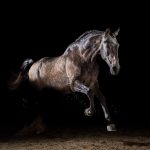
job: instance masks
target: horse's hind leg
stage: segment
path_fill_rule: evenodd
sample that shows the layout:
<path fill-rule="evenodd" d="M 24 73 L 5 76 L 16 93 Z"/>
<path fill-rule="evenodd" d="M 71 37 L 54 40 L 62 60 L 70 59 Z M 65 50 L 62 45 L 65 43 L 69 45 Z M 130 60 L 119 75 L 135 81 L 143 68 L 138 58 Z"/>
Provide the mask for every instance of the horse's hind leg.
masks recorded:
<path fill-rule="evenodd" d="M 90 101 L 90 107 L 84 110 L 86 111 L 84 112 L 86 116 L 92 116 L 93 115 L 95 111 L 94 102 L 94 93 L 90 88 L 86 86 L 78 80 L 77 79 L 74 83 L 74 86 L 73 87 L 74 91 L 83 93 L 87 95 Z"/>
<path fill-rule="evenodd" d="M 99 86 L 98 81 L 95 86 L 95 94 L 96 96 L 99 100 L 101 104 L 104 114 L 105 118 L 106 119 L 108 123 L 107 127 L 107 131 L 116 131 L 115 123 L 114 125 L 112 122 L 112 120 L 109 112 L 107 107 L 105 98 L 99 88 Z"/>

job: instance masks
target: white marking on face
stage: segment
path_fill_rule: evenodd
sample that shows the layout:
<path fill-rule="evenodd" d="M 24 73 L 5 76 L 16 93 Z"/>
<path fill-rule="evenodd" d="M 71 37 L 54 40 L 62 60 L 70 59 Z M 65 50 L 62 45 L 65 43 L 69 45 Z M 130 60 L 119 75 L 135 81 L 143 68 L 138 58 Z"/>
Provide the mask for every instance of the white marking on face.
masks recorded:
<path fill-rule="evenodd" d="M 112 62 L 112 66 L 115 66 L 117 62 L 116 59 L 116 57 L 114 55 L 112 59 L 111 58 Z"/>

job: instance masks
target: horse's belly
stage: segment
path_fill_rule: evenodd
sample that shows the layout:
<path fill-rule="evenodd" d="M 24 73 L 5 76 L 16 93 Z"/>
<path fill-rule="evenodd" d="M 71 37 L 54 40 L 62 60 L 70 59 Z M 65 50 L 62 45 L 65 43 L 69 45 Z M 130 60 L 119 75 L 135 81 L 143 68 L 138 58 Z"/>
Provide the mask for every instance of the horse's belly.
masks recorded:
<path fill-rule="evenodd" d="M 56 73 L 58 74 L 50 75 L 50 76 L 47 80 L 45 84 L 49 87 L 60 90 L 67 89 L 69 88 L 69 81 L 66 75 L 61 73 L 61 72 Z"/>

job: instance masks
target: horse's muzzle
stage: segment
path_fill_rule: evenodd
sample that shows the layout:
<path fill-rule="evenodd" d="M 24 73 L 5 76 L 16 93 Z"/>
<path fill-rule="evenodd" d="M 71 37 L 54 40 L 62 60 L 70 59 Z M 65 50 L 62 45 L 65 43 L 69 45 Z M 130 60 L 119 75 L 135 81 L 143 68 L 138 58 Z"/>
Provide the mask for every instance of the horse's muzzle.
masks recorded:
<path fill-rule="evenodd" d="M 112 75 L 118 75 L 120 70 L 120 66 L 114 66 L 110 68 L 110 71 Z"/>

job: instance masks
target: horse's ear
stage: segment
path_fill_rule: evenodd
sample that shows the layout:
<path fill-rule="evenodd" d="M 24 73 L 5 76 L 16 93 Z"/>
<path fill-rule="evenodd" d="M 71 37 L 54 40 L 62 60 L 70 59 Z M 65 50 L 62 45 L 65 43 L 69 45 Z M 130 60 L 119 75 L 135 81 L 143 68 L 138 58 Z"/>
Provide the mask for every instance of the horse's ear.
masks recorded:
<path fill-rule="evenodd" d="M 120 28 L 119 28 L 112 34 L 116 37 L 117 36 L 120 30 Z"/>
<path fill-rule="evenodd" d="M 109 30 L 111 29 L 107 28 L 104 33 L 104 35 L 109 35 L 111 31 Z"/>

